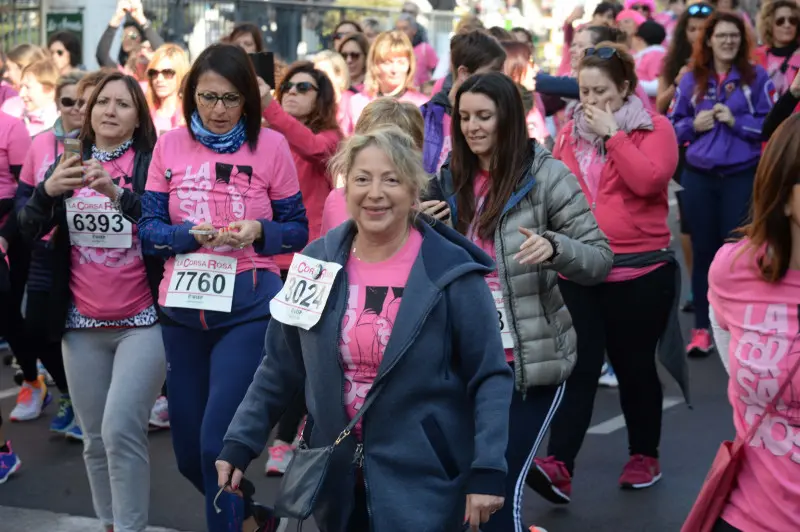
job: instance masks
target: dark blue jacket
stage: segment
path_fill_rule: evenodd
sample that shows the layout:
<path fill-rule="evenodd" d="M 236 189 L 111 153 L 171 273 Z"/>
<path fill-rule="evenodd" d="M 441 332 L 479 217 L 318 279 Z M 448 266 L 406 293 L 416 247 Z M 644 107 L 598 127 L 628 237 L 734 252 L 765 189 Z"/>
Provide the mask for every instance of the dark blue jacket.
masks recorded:
<path fill-rule="evenodd" d="M 750 84 L 744 84 L 737 69 L 733 67 L 721 85 L 713 73 L 709 78 L 707 91 L 700 98 L 696 94 L 696 81 L 693 73 L 689 72 L 682 78 L 668 111 L 668 116 L 672 122 L 680 145 L 689 143 L 686 153 L 686 163 L 699 170 L 724 175 L 730 175 L 756 166 L 761 155 L 762 145 L 762 129 L 764 120 L 777 98 L 776 88 L 766 72 L 761 66 L 755 65 L 755 80 Z M 734 127 L 716 121 L 712 130 L 701 133 L 695 131 L 693 123 L 698 112 L 712 109 L 716 103 L 723 103 L 729 107 L 735 119 Z"/>
<path fill-rule="evenodd" d="M 513 385 L 511 369 L 505 361 L 493 299 L 483 277 L 495 268 L 489 257 L 475 245 L 440 222 L 429 226 L 429 218 L 422 216 L 416 224 L 424 239 L 404 290 L 404 295 L 375 383 L 385 380 L 385 386 L 363 418 L 364 472 L 372 532 L 422 531 L 449 532 L 462 530 L 466 493 L 504 495 L 505 455 L 508 433 L 508 415 Z M 219 458 L 243 470 L 262 453 L 271 430 L 297 393 L 304 389 L 310 420 L 304 435 L 312 449 L 331 445 L 349 421 L 343 403 L 344 379 L 339 350 L 340 330 L 347 305 L 348 279 L 344 268 L 337 275 L 320 322 L 308 331 L 271 320 L 266 337 L 265 357 L 224 438 L 225 445 Z M 329 475 L 332 482 L 319 494 L 314 518 L 321 532 L 347 532 L 347 521 L 353 510 L 355 437 L 345 438 L 335 452 Z M 315 258 L 346 264 L 356 229 L 351 220 L 309 245 L 303 253 Z"/>

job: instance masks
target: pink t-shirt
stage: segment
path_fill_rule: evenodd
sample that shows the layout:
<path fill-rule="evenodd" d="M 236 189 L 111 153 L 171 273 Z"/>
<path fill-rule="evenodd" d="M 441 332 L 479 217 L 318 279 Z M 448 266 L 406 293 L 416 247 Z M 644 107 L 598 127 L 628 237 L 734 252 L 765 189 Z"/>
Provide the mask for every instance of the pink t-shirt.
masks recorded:
<path fill-rule="evenodd" d="M 431 78 L 432 73 L 436 68 L 438 64 L 438 57 L 432 46 L 428 42 L 423 42 L 414 47 L 414 52 L 416 60 L 415 83 L 417 87 L 421 89 Z"/>
<path fill-rule="evenodd" d="M 53 164 L 57 158 L 63 153 L 63 144 L 56 139 L 55 132 L 51 128 L 32 138 L 32 142 L 23 164 L 20 176 L 20 181 L 32 187 L 36 187 L 43 181 L 47 171 Z M 51 237 L 55 228 L 41 239 L 47 242 Z"/>
<path fill-rule="evenodd" d="M 172 116 L 167 116 L 158 113 L 156 109 L 151 109 L 150 114 L 154 124 L 156 131 L 159 136 L 166 132 L 177 128 L 183 126 L 183 117 L 180 105 Z"/>
<path fill-rule="evenodd" d="M 0 148 L 0 199 L 13 198 L 16 192 L 17 186 L 16 180 L 9 167 L 23 165 L 31 142 L 23 122 L 5 113 L 0 113 L 0 138 L 4 142 Z"/>
<path fill-rule="evenodd" d="M 800 55 L 794 55 L 790 57 L 787 63 L 787 68 L 785 73 L 781 72 L 781 68 L 786 58 L 784 57 L 779 57 L 767 52 L 766 54 L 766 68 L 767 72 L 774 83 L 777 93 L 781 95 L 788 91 L 791 84 L 800 69 Z"/>
<path fill-rule="evenodd" d="M 488 173 L 484 171 L 480 171 L 476 177 L 474 183 L 474 193 L 476 200 L 476 214 L 468 232 L 467 237 L 489 255 L 496 265 L 497 262 L 496 251 L 493 239 L 483 239 L 477 233 L 477 226 L 476 222 L 485 200 L 489 192 L 491 184 L 489 178 Z M 497 268 L 491 273 L 484 278 L 491 291 L 502 291 L 502 286 L 500 282 Z M 506 361 L 510 363 L 514 361 L 513 353 L 513 349 L 505 349 Z"/>
<path fill-rule="evenodd" d="M 729 353 L 730 373 L 728 397 L 733 407 L 733 418 L 737 436 L 744 439 L 751 427 L 761 419 L 767 406 L 800 356 L 800 342 L 798 338 L 800 291 L 800 270 L 789 270 L 781 283 L 768 283 L 758 275 L 753 254 L 746 241 L 725 244 L 718 252 L 709 271 L 709 301 L 719 324 L 730 333 Z M 778 403 L 776 412 L 763 421 L 752 440 L 745 444 L 737 481 L 721 517 L 734 527 L 745 532 L 783 532 L 796 529 L 800 520 L 800 396 L 800 372 L 798 372 Z"/>
<path fill-rule="evenodd" d="M 193 224 L 210 223 L 217 228 L 227 227 L 231 222 L 243 220 L 273 219 L 271 201 L 287 198 L 299 193 L 298 177 L 287 141 L 281 134 L 269 129 L 262 129 L 254 152 L 245 144 L 233 154 L 219 154 L 194 141 L 185 127 L 165 133 L 158 139 L 149 170 L 146 190 L 169 194 L 170 223 L 178 225 L 188 221 Z M 237 273 L 254 269 L 267 269 L 279 275 L 279 270 L 272 256 L 259 255 L 251 245 L 241 250 L 223 246 L 211 250 L 203 249 L 202 253 L 228 256 L 237 258 Z M 159 304 L 164 304 L 175 260 L 174 256 L 166 262 L 164 277 L 160 287 Z"/>
<path fill-rule="evenodd" d="M 52 127 L 57 119 L 59 114 L 55 101 L 46 107 L 32 112 L 28 112 L 21 97 L 15 96 L 5 101 L 0 107 L 0 111 L 8 114 L 23 121 L 27 129 L 29 136 L 34 136 Z"/>
<path fill-rule="evenodd" d="M 350 102 L 350 115 L 354 128 L 357 123 L 363 109 L 371 102 L 378 97 L 371 97 L 363 93 L 351 95 Z M 420 107 L 429 101 L 429 97 L 419 92 L 409 89 L 404 92 L 403 94 L 396 98 L 399 101 L 413 103 L 415 106 Z M 353 132 L 345 132 L 345 136 Z"/>
<path fill-rule="evenodd" d="M 376 263 L 363 262 L 351 254 L 345 267 L 349 285 L 349 298 L 341 330 L 340 353 L 345 379 L 344 405 L 351 420 L 361 407 L 375 379 L 393 328 L 410 272 L 421 248 L 422 236 L 417 230 L 412 229 L 406 242 L 400 250 L 387 260 Z M 355 428 L 356 437 L 361 440 L 361 422 Z"/>
<path fill-rule="evenodd" d="M 350 217 L 347 211 L 346 200 L 344 194 L 344 188 L 336 188 L 331 191 L 326 199 L 323 210 L 321 231 L 320 236 L 324 236 L 327 232 L 348 220 Z"/>
<path fill-rule="evenodd" d="M 92 319 L 115 321 L 133 317 L 153 304 L 142 254 L 137 225 L 133 225 L 132 247 L 128 248 L 106 248 L 71 245 L 71 270 L 70 287 L 75 305 L 81 314 Z M 130 149 L 116 160 L 101 163 L 103 167 L 113 179 L 120 178 L 119 185 L 130 190 L 131 186 L 123 176 L 132 176 L 135 151 Z M 72 198 L 106 198 L 101 194 L 87 187 L 76 191 Z"/>

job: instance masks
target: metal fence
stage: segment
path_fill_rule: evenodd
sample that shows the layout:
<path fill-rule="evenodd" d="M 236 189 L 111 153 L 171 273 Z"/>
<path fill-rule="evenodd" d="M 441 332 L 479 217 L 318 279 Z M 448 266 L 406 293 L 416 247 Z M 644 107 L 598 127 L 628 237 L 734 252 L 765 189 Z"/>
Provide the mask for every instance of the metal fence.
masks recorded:
<path fill-rule="evenodd" d="M 2 41 L 2 49 L 7 50 L 18 44 L 25 43 L 39 44 L 41 29 L 41 10 L 39 0 L 0 0 L 0 37 Z"/>
<path fill-rule="evenodd" d="M 369 16 L 378 20 L 384 30 L 392 27 L 400 9 L 337 5 L 329 3 L 283 0 L 279 1 L 257 0 L 231 0 L 224 2 L 211 2 L 200 0 L 143 0 L 145 10 L 163 37 L 168 41 L 185 44 L 193 56 L 210 44 L 217 41 L 230 32 L 235 23 L 245 21 L 256 23 L 263 31 L 267 47 L 284 60 L 290 62 L 328 47 L 333 30 L 339 21 L 345 19 L 359 21 Z M 452 12 L 439 11 L 424 14 L 419 21 L 427 26 L 430 41 L 440 54 L 449 46 L 449 40 L 458 16 Z"/>

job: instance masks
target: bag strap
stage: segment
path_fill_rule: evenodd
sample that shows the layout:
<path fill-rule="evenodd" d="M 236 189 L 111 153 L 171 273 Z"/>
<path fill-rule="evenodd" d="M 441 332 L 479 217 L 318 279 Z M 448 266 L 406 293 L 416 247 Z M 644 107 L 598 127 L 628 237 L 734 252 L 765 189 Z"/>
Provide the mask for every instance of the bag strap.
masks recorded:
<path fill-rule="evenodd" d="M 735 444 L 732 454 L 737 454 L 742 446 L 747 442 L 750 442 L 768 415 L 776 411 L 776 405 L 792 381 L 800 366 L 800 358 L 799 356 L 788 373 L 787 377 L 781 385 L 773 398 L 767 406 L 758 422 L 751 426 L 745 439 L 737 438 Z M 794 338 L 787 351 L 787 356 L 791 354 L 797 340 L 800 335 Z"/>
<path fill-rule="evenodd" d="M 333 447 L 337 446 L 345 439 L 349 436 L 351 432 L 369 408 L 374 402 L 376 398 L 380 393 L 384 386 L 385 380 L 383 380 L 378 382 L 378 384 L 372 387 L 370 391 L 367 395 L 366 400 L 334 442 Z"/>

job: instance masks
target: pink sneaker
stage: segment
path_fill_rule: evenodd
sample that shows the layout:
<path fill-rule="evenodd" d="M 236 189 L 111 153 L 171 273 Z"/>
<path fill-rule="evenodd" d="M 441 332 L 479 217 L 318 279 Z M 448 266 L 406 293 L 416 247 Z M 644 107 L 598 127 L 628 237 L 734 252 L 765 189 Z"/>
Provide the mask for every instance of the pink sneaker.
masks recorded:
<path fill-rule="evenodd" d="M 662 476 L 658 459 L 638 454 L 632 456 L 628 462 L 624 467 L 619 482 L 621 487 L 625 489 L 641 489 L 649 487 L 653 485 L 660 480 Z"/>
<path fill-rule="evenodd" d="M 535 457 L 533 466 L 528 474 L 526 481 L 527 485 L 548 501 L 557 504 L 566 504 L 570 502 L 571 498 L 571 477 L 563 462 L 558 461 L 553 455 L 543 459 Z"/>
<path fill-rule="evenodd" d="M 692 329 L 691 334 L 691 339 L 686 349 L 689 357 L 698 358 L 709 356 L 708 355 L 713 348 L 711 336 L 708 330 L 704 329 Z"/>
<path fill-rule="evenodd" d="M 294 446 L 283 443 L 282 444 L 271 446 L 269 449 L 269 458 L 266 464 L 265 473 L 268 476 L 281 476 L 285 473 L 294 454 Z"/>

